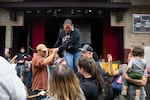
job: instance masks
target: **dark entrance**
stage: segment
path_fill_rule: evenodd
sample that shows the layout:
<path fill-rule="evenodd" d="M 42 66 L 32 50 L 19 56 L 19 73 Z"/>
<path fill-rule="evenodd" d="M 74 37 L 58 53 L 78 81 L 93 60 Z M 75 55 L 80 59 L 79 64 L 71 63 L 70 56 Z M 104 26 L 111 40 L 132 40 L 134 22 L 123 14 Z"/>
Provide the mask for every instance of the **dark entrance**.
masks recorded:
<path fill-rule="evenodd" d="M 2 56 L 4 52 L 5 42 L 5 33 L 6 27 L 2 26 L 0 28 L 0 56 Z"/>
<path fill-rule="evenodd" d="M 27 49 L 27 32 L 28 34 L 27 30 L 28 31 L 25 26 L 14 26 L 13 29 L 13 52 L 15 55 L 18 51 L 19 53 L 19 51 L 21 47 L 25 47 L 26 51 Z"/>
<path fill-rule="evenodd" d="M 57 37 L 59 33 L 59 27 L 61 26 L 59 26 L 61 22 L 61 19 L 54 17 L 50 17 L 52 18 L 46 18 L 45 21 L 46 19 L 45 24 L 46 24 L 45 27 L 45 41 L 47 46 L 51 48 L 53 47 L 57 39 Z"/>

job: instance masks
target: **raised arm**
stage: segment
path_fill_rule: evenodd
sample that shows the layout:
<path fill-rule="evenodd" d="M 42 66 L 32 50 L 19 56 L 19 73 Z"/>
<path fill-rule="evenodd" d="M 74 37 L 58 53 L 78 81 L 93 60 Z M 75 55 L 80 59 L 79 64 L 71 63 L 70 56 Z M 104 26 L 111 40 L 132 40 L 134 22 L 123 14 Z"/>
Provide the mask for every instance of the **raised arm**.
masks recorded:
<path fill-rule="evenodd" d="M 15 55 L 10 61 L 11 64 L 15 63 L 16 58 L 17 60 L 17 55 Z"/>
<path fill-rule="evenodd" d="M 120 74 L 118 70 L 114 70 L 112 66 L 112 55 L 111 54 L 107 54 L 107 57 L 110 68 L 110 71 L 113 76 L 119 75 Z"/>
<path fill-rule="evenodd" d="M 45 58 L 43 62 L 45 65 L 49 64 L 53 64 L 54 62 L 55 55 L 58 51 L 58 48 L 54 48 L 56 49 L 51 49 L 52 51 L 51 55 L 50 55 L 46 58 Z"/>

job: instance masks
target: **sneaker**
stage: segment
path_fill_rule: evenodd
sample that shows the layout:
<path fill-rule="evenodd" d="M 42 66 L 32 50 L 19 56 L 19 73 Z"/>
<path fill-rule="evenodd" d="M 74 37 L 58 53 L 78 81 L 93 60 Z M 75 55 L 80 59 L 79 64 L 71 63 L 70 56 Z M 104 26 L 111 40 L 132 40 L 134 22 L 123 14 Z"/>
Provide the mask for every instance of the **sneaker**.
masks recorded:
<path fill-rule="evenodd" d="M 134 100 L 140 100 L 140 98 L 141 97 L 135 96 Z"/>
<path fill-rule="evenodd" d="M 125 96 L 127 95 L 127 91 L 125 90 L 124 90 L 120 93 Z"/>
<path fill-rule="evenodd" d="M 119 100 L 128 100 L 126 96 L 122 95 L 120 95 L 119 98 Z"/>

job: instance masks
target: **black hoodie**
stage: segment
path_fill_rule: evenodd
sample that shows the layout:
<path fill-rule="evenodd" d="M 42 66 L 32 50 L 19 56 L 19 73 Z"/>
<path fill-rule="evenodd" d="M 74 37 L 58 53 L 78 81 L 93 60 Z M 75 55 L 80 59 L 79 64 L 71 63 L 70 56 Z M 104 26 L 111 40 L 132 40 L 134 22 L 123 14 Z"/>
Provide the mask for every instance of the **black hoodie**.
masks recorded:
<path fill-rule="evenodd" d="M 64 30 L 60 32 L 57 40 L 55 44 L 55 47 L 59 47 L 60 50 L 65 50 L 71 53 L 74 53 L 79 51 L 80 43 L 80 33 L 75 27 L 68 35 Z"/>

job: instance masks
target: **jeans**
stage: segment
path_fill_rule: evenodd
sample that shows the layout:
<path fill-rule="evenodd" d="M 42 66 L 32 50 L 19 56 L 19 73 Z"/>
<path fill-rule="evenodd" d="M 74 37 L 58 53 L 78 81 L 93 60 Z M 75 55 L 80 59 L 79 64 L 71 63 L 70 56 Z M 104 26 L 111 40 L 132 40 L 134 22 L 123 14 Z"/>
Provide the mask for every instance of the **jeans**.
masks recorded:
<path fill-rule="evenodd" d="M 15 70 L 16 68 L 17 74 L 19 77 L 22 76 L 23 76 L 24 69 L 25 65 L 23 64 L 17 64 Z"/>
<path fill-rule="evenodd" d="M 127 100 L 134 100 L 136 87 L 133 85 L 129 85 L 128 90 L 128 95 L 129 99 Z M 141 87 L 141 89 L 140 100 L 146 100 L 146 94 L 144 88 L 145 87 Z"/>
<path fill-rule="evenodd" d="M 64 56 L 68 66 L 75 72 L 77 72 L 77 65 L 78 61 L 81 56 L 81 52 L 80 51 L 78 52 L 72 53 L 65 51 L 64 52 Z"/>
<path fill-rule="evenodd" d="M 32 84 L 32 73 L 31 68 L 27 75 L 27 80 L 26 78 L 25 84 L 27 88 L 31 88 Z"/>

